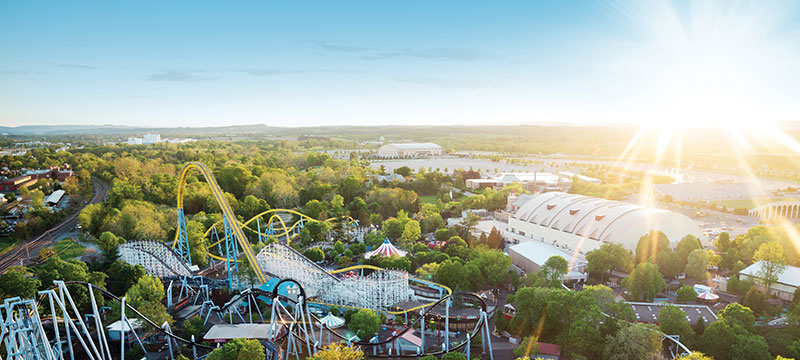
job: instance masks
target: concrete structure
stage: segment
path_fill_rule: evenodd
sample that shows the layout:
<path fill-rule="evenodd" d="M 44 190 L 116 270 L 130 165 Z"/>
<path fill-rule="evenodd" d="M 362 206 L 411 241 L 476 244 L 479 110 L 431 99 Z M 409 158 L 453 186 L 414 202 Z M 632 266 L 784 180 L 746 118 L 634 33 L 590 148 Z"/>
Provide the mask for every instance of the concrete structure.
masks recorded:
<path fill-rule="evenodd" d="M 600 180 L 575 174 L 568 172 L 563 172 L 556 174 L 545 172 L 538 172 L 536 173 L 502 173 L 497 176 L 479 179 L 467 179 L 465 182 L 466 187 L 476 189 L 490 187 L 501 188 L 510 184 L 521 184 L 525 190 L 532 192 L 565 191 L 571 186 L 573 178 L 577 177 L 581 180 L 599 184 Z"/>
<path fill-rule="evenodd" d="M 521 195 L 509 206 L 511 214 L 509 218 L 510 237 L 518 242 L 533 241 L 544 242 L 565 250 L 569 253 L 583 255 L 605 243 L 620 243 L 627 249 L 635 251 L 639 238 L 652 230 L 663 231 L 674 245 L 683 237 L 690 234 L 696 236 L 706 246 L 708 242 L 696 223 L 684 215 L 671 211 L 653 208 L 648 208 L 634 204 L 559 192 L 550 192 L 538 195 Z"/>
<path fill-rule="evenodd" d="M 126 323 L 121 320 L 115 322 L 106 326 L 110 341 L 120 341 L 121 337 L 123 328 L 126 336 L 126 342 L 131 342 L 135 340 L 135 336 L 132 331 L 132 330 L 136 330 L 138 332 L 142 329 L 143 325 L 143 321 L 139 319 L 135 318 L 128 319 L 130 326 Z"/>
<path fill-rule="evenodd" d="M 676 306 L 686 313 L 686 320 L 693 325 L 697 322 L 699 318 L 703 319 L 707 326 L 718 318 L 708 306 L 702 305 L 679 304 L 659 303 L 650 303 L 628 302 L 631 306 L 634 312 L 637 322 L 658 324 L 658 316 L 664 306 L 671 305 Z"/>
<path fill-rule="evenodd" d="M 378 150 L 377 156 L 381 158 L 395 159 L 396 158 L 409 158 L 435 156 L 441 156 L 443 153 L 441 146 L 433 143 L 398 143 L 394 144 L 388 144 L 381 146 Z"/>
<path fill-rule="evenodd" d="M 800 285 L 800 268 L 787 265 L 783 272 L 778 275 L 778 281 L 770 286 L 770 294 L 782 300 L 791 302 L 794 298 L 794 293 Z M 763 262 L 759 261 L 751 265 L 740 272 L 740 279 L 744 279 L 749 278 L 754 281 L 755 288 L 763 292 L 766 292 L 766 288 L 760 283 L 760 277 L 758 274 Z"/>
<path fill-rule="evenodd" d="M 153 144 L 161 142 L 161 139 L 160 134 L 152 134 L 148 133 L 143 136 L 142 140 L 142 144 Z"/>
<path fill-rule="evenodd" d="M 49 206 L 54 206 L 58 204 L 61 200 L 65 194 L 65 190 L 56 190 L 48 196 L 46 200 L 45 199 L 45 204 Z"/>
<path fill-rule="evenodd" d="M 569 271 L 564 280 L 585 280 L 587 276 L 585 269 L 587 264 L 583 257 L 577 254 L 570 254 L 552 245 L 546 243 L 535 241 L 528 241 L 509 247 L 507 250 L 513 264 L 528 273 L 539 271 L 542 265 L 552 256 L 559 256 L 565 259 L 569 264 Z"/>
<path fill-rule="evenodd" d="M 788 219 L 800 217 L 800 201 L 789 199 L 787 201 L 773 202 L 749 210 L 748 215 L 764 219 L 779 219 L 784 218 Z"/>
<path fill-rule="evenodd" d="M 142 138 L 130 137 L 129 137 L 127 141 L 127 144 L 130 145 L 139 145 L 143 144 L 143 142 Z"/>
<path fill-rule="evenodd" d="M 26 175 L 27 176 L 20 176 L 13 178 L 0 178 L 0 191 L 7 192 L 16 192 L 22 187 L 29 187 L 35 184 L 37 180 L 32 178 Z"/>
<path fill-rule="evenodd" d="M 668 195 L 675 201 L 704 201 L 727 200 L 741 200 L 750 199 L 757 197 L 767 196 L 760 184 L 752 183 L 712 182 L 704 182 L 702 183 L 656 184 L 653 186 L 655 194 L 662 199 Z"/>

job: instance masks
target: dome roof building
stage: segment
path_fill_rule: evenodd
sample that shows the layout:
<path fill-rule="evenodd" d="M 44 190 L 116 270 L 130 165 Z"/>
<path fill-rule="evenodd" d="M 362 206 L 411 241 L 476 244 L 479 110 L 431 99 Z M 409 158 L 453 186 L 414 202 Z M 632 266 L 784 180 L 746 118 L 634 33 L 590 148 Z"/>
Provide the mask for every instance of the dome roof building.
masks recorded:
<path fill-rule="evenodd" d="M 511 207 L 516 210 L 509 218 L 509 227 L 511 237 L 518 241 L 541 241 L 569 251 L 584 254 L 599 247 L 603 243 L 620 243 L 627 249 L 635 251 L 639 238 L 652 230 L 662 231 L 666 234 L 671 243 L 675 244 L 683 237 L 690 234 L 700 239 L 703 244 L 707 246 L 707 242 L 696 222 L 684 215 L 676 212 L 628 203 L 561 192 L 550 192 L 534 196 L 520 196 Z"/>

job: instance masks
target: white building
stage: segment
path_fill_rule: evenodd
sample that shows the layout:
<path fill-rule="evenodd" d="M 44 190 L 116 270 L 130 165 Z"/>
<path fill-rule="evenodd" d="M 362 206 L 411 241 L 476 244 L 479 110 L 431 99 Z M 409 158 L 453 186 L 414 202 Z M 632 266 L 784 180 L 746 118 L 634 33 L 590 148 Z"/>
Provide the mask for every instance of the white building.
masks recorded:
<path fill-rule="evenodd" d="M 639 238 L 652 230 L 663 231 L 673 244 L 688 234 L 696 236 L 705 246 L 708 242 L 695 222 L 684 215 L 666 210 L 645 207 L 633 204 L 560 192 L 550 192 L 534 196 L 530 195 L 519 195 L 509 206 L 509 215 L 510 240 L 522 242 L 535 240 L 551 244 L 568 252 L 584 255 L 590 251 L 599 248 L 602 243 L 620 243 L 627 249 L 635 251 Z"/>
<path fill-rule="evenodd" d="M 409 158 L 435 156 L 441 156 L 443 153 L 441 146 L 433 143 L 399 143 L 395 144 L 388 144 L 381 146 L 378 150 L 378 157 L 383 158 Z"/>
<path fill-rule="evenodd" d="M 800 285 L 800 268 L 787 265 L 785 269 L 778 275 L 778 281 L 770 286 L 770 294 L 780 299 L 787 301 L 792 301 L 796 290 Z M 740 279 L 744 279 L 749 278 L 754 281 L 756 289 L 765 292 L 765 288 L 759 281 L 760 278 L 758 273 L 762 265 L 762 260 L 751 265 L 740 272 Z"/>
<path fill-rule="evenodd" d="M 489 187 L 501 188 L 508 185 L 517 183 L 522 185 L 525 190 L 532 192 L 561 191 L 567 190 L 571 186 L 573 177 L 577 176 L 573 173 L 561 173 L 557 174 L 546 172 L 536 172 L 532 173 L 502 173 L 496 176 L 483 179 L 468 179 L 464 182 L 466 187 L 474 189 Z M 578 175 L 582 180 L 597 183 L 601 182 L 597 179 Z"/>
<path fill-rule="evenodd" d="M 559 256 L 565 259 L 569 265 L 568 272 L 565 276 L 564 280 L 586 280 L 587 275 L 585 270 L 587 264 L 583 256 L 570 254 L 552 245 L 545 243 L 528 241 L 509 247 L 507 251 L 512 260 L 513 264 L 528 273 L 534 272 L 538 272 L 543 264 L 552 256 Z"/>
<path fill-rule="evenodd" d="M 54 206 L 58 204 L 61 200 L 65 194 L 65 191 L 60 189 L 55 191 L 51 193 L 45 201 L 45 204 L 49 206 Z"/>
<path fill-rule="evenodd" d="M 129 137 L 127 141 L 127 144 L 130 145 L 138 145 L 143 144 L 143 139 L 141 138 L 133 137 Z"/>
<path fill-rule="evenodd" d="M 795 199 L 788 199 L 784 201 L 771 202 L 749 210 L 748 214 L 749 216 L 758 217 L 762 219 L 767 219 L 796 218 L 800 217 L 800 203 Z"/>
<path fill-rule="evenodd" d="M 143 136 L 142 141 L 143 144 L 153 144 L 158 143 L 161 141 L 160 134 L 154 134 L 148 133 Z"/>

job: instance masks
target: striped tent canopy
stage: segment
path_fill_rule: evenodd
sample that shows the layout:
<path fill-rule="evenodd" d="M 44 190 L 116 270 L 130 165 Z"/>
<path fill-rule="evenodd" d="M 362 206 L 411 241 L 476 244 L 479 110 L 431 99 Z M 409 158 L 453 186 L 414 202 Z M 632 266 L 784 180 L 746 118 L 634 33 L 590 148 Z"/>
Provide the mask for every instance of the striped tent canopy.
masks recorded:
<path fill-rule="evenodd" d="M 713 301 L 719 299 L 719 296 L 715 294 L 713 294 L 709 292 L 701 292 L 697 297 L 698 299 L 707 300 Z"/>
<path fill-rule="evenodd" d="M 319 320 L 319 324 L 320 323 L 326 326 L 330 329 L 338 328 L 344 325 L 345 324 L 345 320 L 329 313 L 326 316 Z"/>
<path fill-rule="evenodd" d="M 398 249 L 389 242 L 388 238 L 386 238 L 382 245 L 376 249 L 372 251 L 365 254 L 365 258 L 370 258 L 378 255 L 386 257 L 396 256 L 401 257 L 405 256 L 406 252 Z"/>

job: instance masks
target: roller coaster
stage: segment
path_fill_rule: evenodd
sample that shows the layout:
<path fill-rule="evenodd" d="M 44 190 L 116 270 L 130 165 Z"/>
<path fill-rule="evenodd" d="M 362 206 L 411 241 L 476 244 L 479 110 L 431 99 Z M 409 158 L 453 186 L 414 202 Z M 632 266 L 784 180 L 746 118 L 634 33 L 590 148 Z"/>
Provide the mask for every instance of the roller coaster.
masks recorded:
<path fill-rule="evenodd" d="M 167 306 L 194 300 L 193 305 L 201 305 L 200 314 L 206 323 L 215 314 L 222 322 L 226 314 L 230 322 L 253 323 L 255 309 L 261 322 L 265 322 L 257 303 L 264 302 L 271 306 L 269 340 L 286 348 L 286 358 L 312 355 L 323 347 L 322 331 L 341 341 L 371 349 L 373 357 L 415 357 L 465 349 L 468 353 L 470 341 L 480 333 L 484 337 L 483 350 L 492 356 L 486 304 L 480 296 L 466 293 L 458 295 L 474 299 L 480 306 L 474 330 L 464 335 L 462 342 L 452 343 L 449 326 L 452 291 L 447 287 L 411 277 L 405 272 L 364 265 L 329 271 L 310 260 L 288 245 L 305 225 L 313 222 L 324 223 L 329 228 L 339 225 L 351 239 L 362 240 L 366 230 L 351 218 L 343 217 L 319 221 L 294 210 L 276 209 L 263 212 L 244 222 L 238 220 L 209 168 L 204 163 L 188 163 L 181 171 L 177 199 L 178 224 L 174 240 L 169 244 L 152 241 L 130 241 L 119 246 L 120 260 L 143 266 L 148 273 L 170 282 L 167 288 Z M 210 348 L 194 339 L 184 339 L 172 334 L 168 324 L 155 324 L 121 299 L 102 289 L 86 284 L 90 290 L 95 331 L 82 321 L 65 283 L 56 280 L 52 289 L 41 292 L 38 300 L 8 299 L 0 308 L 3 330 L 0 337 L 6 341 L 7 358 L 60 359 L 66 353 L 93 359 L 111 359 L 108 337 L 104 332 L 94 297 L 95 291 L 104 296 L 120 301 L 123 321 L 133 328 L 122 310 L 127 308 L 168 339 L 170 353 L 178 342 L 192 346 L 193 350 Z M 187 177 L 195 169 L 203 176 L 220 208 L 223 218 L 205 232 L 202 247 L 193 251 L 225 265 L 227 282 L 203 278 L 203 271 L 192 263 L 183 204 Z M 324 325 L 310 310 L 331 307 L 369 309 L 405 319 L 405 326 L 380 339 L 377 334 L 367 341 L 346 336 Z M 431 311 L 444 307 L 444 340 L 439 347 L 425 345 L 425 317 L 433 318 Z M 416 299 L 409 282 L 417 282 L 440 291 L 436 299 L 408 309 L 394 311 L 391 307 L 400 301 Z M 401 338 L 416 327 L 421 330 L 423 344 L 414 351 L 404 353 L 399 343 Z M 211 301 L 210 289 L 226 285 L 237 294 L 221 307 Z M 65 314 L 60 318 L 51 318 L 52 329 L 44 330 L 39 312 L 45 298 L 51 305 L 50 314 Z M 258 237 L 258 242 L 274 238 L 255 255 L 245 230 Z M 238 259 L 245 258 L 254 281 L 242 281 Z M 301 295 L 292 297 L 279 294 L 279 288 L 291 284 Z M 272 279 L 279 281 L 269 292 L 260 287 Z M 136 333 L 137 342 L 144 348 L 141 337 Z M 409 314 L 417 319 L 408 325 Z M 177 300 L 173 295 L 179 286 Z M 70 302 L 74 311 L 68 314 Z M 287 216 L 297 221 L 288 223 Z M 73 339 L 81 345 L 73 347 Z M 263 228 L 261 218 L 267 219 Z"/>

